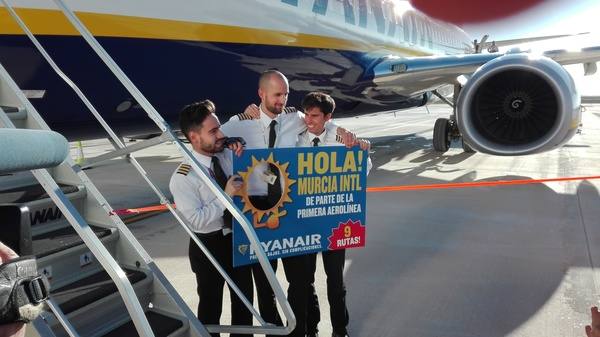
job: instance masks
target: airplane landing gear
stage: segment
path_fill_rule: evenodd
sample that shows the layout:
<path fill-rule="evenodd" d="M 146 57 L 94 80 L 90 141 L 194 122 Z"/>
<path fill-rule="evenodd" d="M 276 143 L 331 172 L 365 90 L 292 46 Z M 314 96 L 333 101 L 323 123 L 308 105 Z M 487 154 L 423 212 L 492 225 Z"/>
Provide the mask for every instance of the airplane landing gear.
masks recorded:
<path fill-rule="evenodd" d="M 453 114 L 448 118 L 439 118 L 435 121 L 433 133 L 433 147 L 435 151 L 443 153 L 447 152 L 453 140 L 461 141 L 462 148 L 465 153 L 473 153 L 475 152 L 464 140 L 461 134 L 456 121 L 456 100 L 460 92 L 461 88 L 460 84 L 456 83 L 454 87 L 454 95 L 453 102 L 451 102 L 438 92 L 435 89 L 432 93 L 453 108 Z"/>
<path fill-rule="evenodd" d="M 450 135 L 450 120 L 445 118 L 440 118 L 435 121 L 433 133 L 433 146 L 435 151 L 441 152 L 445 152 L 449 150 L 451 140 Z"/>
<path fill-rule="evenodd" d="M 460 140 L 462 148 L 465 153 L 474 153 L 475 151 L 466 143 L 462 137 L 454 119 L 452 118 L 440 118 L 436 120 L 434 125 L 433 136 L 433 147 L 435 151 L 444 153 L 448 151 L 449 148 L 452 141 L 456 141 Z"/>

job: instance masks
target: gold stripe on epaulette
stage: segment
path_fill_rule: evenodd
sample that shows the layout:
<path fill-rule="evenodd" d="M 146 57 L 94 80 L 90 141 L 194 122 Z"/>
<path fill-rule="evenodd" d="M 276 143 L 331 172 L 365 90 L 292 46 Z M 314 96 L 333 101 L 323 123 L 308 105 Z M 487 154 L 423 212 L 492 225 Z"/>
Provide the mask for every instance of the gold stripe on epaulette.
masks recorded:
<path fill-rule="evenodd" d="M 287 114 L 292 113 L 296 113 L 297 111 L 298 110 L 294 107 L 287 107 L 282 111 Z"/>
<path fill-rule="evenodd" d="M 191 169 L 191 165 L 187 164 L 181 164 L 178 168 L 176 173 L 184 175 L 188 175 Z"/>
<path fill-rule="evenodd" d="M 339 143 L 344 143 L 342 136 L 338 135 L 336 135 L 336 141 Z"/>
<path fill-rule="evenodd" d="M 254 118 L 250 115 L 246 113 L 241 113 L 237 115 L 235 116 L 237 116 L 239 120 L 250 120 Z"/>

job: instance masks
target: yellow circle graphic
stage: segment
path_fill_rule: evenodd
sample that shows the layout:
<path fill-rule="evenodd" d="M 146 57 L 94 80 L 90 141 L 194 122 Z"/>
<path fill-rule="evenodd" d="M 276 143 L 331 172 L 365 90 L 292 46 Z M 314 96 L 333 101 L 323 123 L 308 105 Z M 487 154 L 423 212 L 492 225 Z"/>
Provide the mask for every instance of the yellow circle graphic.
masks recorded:
<path fill-rule="evenodd" d="M 286 215 L 287 211 L 279 209 L 286 203 L 293 202 L 289 196 L 291 190 L 290 188 L 296 181 L 290 178 L 287 169 L 290 163 L 282 163 L 275 161 L 271 153 L 267 159 L 258 159 L 254 156 L 251 157 L 252 164 L 246 170 L 238 173 L 244 180 L 240 195 L 244 204 L 243 213 L 250 211 L 253 216 L 253 224 L 254 228 L 261 228 L 265 227 L 269 229 L 277 229 L 279 226 L 279 218 Z M 281 196 L 277 202 L 268 209 L 260 209 L 254 205 L 248 192 L 248 186 L 251 176 L 257 168 L 257 166 L 263 162 L 269 165 L 275 166 L 279 171 L 281 181 L 283 182 Z M 262 221 L 265 216 L 267 217 L 266 221 Z"/>

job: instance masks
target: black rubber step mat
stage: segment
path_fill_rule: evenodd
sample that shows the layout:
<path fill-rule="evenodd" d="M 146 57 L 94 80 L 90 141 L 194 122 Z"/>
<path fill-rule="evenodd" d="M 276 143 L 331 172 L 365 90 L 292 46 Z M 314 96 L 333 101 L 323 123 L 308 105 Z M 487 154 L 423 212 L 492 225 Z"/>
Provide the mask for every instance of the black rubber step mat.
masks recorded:
<path fill-rule="evenodd" d="M 38 184 L 34 184 L 32 185 L 19 187 L 17 188 L 0 191 L 0 204 L 7 203 L 24 203 L 42 199 L 48 198 L 46 191 Z M 65 194 L 73 193 L 78 191 L 80 189 L 76 186 L 61 184 L 59 184 L 61 191 Z"/>
<path fill-rule="evenodd" d="M 100 271 L 97 273 L 60 288 L 51 290 L 51 296 L 60 306 L 64 313 L 67 314 L 103 298 L 118 291 L 116 286 L 106 271 Z M 123 268 L 132 285 L 146 278 L 146 274 L 143 272 Z"/>
<path fill-rule="evenodd" d="M 3 109 L 5 113 L 15 113 L 19 111 L 19 109 L 18 107 L 8 106 L 0 105 L 0 109 L 1 108 Z"/>
<path fill-rule="evenodd" d="M 69 226 L 50 232 L 38 235 L 32 238 L 32 244 L 33 254 L 38 258 L 44 257 L 57 252 L 82 244 L 83 240 L 78 235 L 73 227 Z M 98 238 L 102 238 L 109 235 L 111 233 L 110 229 L 107 229 L 94 226 L 90 226 Z"/>
<path fill-rule="evenodd" d="M 176 319 L 151 311 L 146 312 L 146 316 L 153 331 L 156 337 L 165 337 L 174 332 L 183 326 L 183 322 L 177 319 Z M 108 337 L 139 336 L 132 321 L 127 322 L 102 337 Z"/>

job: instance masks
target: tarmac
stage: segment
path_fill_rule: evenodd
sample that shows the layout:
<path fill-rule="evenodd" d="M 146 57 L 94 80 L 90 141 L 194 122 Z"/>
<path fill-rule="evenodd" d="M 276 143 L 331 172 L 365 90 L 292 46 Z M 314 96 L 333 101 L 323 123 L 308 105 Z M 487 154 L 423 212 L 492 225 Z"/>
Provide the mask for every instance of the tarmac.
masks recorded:
<path fill-rule="evenodd" d="M 367 240 L 365 248 L 348 250 L 345 273 L 350 321 L 349 336 L 404 337 L 585 336 L 584 325 L 590 323 L 589 308 L 599 303 L 599 273 L 595 266 L 600 262 L 600 212 L 600 179 L 507 186 L 494 186 L 367 193 Z M 434 153 L 431 143 L 433 125 L 436 118 L 449 116 L 450 109 L 442 104 L 396 112 L 385 112 L 358 117 L 334 118 L 336 122 L 373 142 L 371 156 L 374 166 L 368 178 L 368 187 L 442 184 L 447 183 L 591 176 L 600 175 L 600 105 L 587 106 L 583 118 L 583 131 L 562 148 L 541 154 L 518 157 L 501 157 L 464 152 L 457 143 L 445 154 Z M 188 238 L 170 214 L 164 213 L 128 225 L 194 312 L 198 302 L 194 275 L 190 268 L 187 255 Z M 122 159 L 116 159 L 85 171 L 115 209 L 140 207 L 157 204 L 159 200 L 132 166 Z M 135 156 L 164 193 L 169 196 L 168 181 L 182 158 L 172 144 L 161 145 L 137 152 Z M 316 284 L 321 306 L 320 336 L 331 336 L 325 277 L 322 266 L 317 265 Z M 84 157 L 89 158 L 107 152 L 111 147 L 106 140 L 84 141 Z M 280 268 L 278 277 L 285 291 L 287 284 Z M 228 303 L 221 322 L 229 324 Z M 72 156 L 77 153 L 73 143 Z"/>

